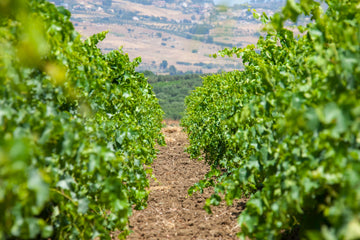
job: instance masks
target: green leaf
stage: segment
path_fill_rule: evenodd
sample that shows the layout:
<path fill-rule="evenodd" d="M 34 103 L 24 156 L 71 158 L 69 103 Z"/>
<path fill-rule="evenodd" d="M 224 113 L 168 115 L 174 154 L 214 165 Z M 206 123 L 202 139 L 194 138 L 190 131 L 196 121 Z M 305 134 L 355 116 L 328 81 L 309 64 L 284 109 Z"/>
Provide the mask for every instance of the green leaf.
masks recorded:
<path fill-rule="evenodd" d="M 88 211 L 89 205 L 88 207 L 89 203 L 89 200 L 87 198 L 83 198 L 79 200 L 78 203 L 78 212 L 82 214 L 84 214 Z"/>

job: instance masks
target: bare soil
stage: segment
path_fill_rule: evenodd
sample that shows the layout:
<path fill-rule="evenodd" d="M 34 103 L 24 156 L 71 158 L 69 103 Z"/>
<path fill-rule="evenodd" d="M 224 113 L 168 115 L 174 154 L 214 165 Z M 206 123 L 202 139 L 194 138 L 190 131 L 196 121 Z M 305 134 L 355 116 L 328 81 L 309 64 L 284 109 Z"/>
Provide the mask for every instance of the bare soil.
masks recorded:
<path fill-rule="evenodd" d="M 201 179 L 208 170 L 208 166 L 203 162 L 191 160 L 188 154 L 183 151 L 188 144 L 187 136 L 176 123 L 172 123 L 173 126 L 169 126 L 163 129 L 166 139 L 167 146 L 160 148 L 160 152 L 153 165 L 153 172 L 158 181 L 151 180 L 150 187 L 150 192 L 147 209 L 139 211 L 134 211 L 133 215 L 130 219 L 130 229 L 134 232 L 126 239 L 204 239 L 208 240 L 215 239 L 236 239 L 236 233 L 240 231 L 237 221 L 237 217 L 245 207 L 246 199 L 240 200 L 232 206 L 223 205 L 212 208 L 214 214 L 207 214 L 203 208 L 206 199 L 212 194 L 210 190 L 202 194 L 197 193 L 192 196 L 188 196 L 187 192 L 188 188 Z"/>

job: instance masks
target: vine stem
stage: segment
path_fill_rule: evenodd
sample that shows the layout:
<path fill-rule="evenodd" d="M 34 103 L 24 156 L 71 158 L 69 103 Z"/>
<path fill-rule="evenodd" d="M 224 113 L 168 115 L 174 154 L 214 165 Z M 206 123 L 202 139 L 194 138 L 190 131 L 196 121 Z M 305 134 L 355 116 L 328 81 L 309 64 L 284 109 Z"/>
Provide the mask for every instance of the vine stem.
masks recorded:
<path fill-rule="evenodd" d="M 78 203 L 73 200 L 72 198 L 61 191 L 58 191 L 60 190 L 54 188 L 50 188 L 50 192 L 51 191 L 55 192 L 61 195 L 69 200 L 76 206 L 78 206 Z"/>

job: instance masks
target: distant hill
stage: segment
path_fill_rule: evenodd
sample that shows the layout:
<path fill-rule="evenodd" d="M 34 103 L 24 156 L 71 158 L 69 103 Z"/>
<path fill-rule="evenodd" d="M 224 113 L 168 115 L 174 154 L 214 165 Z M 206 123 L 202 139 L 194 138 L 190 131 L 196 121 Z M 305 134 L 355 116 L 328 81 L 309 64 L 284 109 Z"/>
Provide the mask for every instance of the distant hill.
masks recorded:
<path fill-rule="evenodd" d="M 254 8 L 259 12 L 265 11 L 267 15 L 271 15 L 284 5 L 284 1 L 277 0 L 264 0 L 236 1 L 242 3 L 231 7 L 215 5 L 212 0 L 136 0 L 132 1 L 122 0 L 56 0 L 52 3 L 64 6 L 72 12 L 72 21 L 77 29 L 85 38 L 95 33 L 107 30 L 109 31 L 107 38 L 99 46 L 105 51 L 116 49 L 122 46 L 124 51 L 128 53 L 131 58 L 141 56 L 142 60 L 139 70 L 148 70 L 160 74 L 209 73 L 225 71 L 242 68 L 241 61 L 237 59 L 214 59 L 208 56 L 226 47 L 240 47 L 255 43 L 260 35 L 261 24 L 258 20 L 254 20 L 248 8 Z"/>

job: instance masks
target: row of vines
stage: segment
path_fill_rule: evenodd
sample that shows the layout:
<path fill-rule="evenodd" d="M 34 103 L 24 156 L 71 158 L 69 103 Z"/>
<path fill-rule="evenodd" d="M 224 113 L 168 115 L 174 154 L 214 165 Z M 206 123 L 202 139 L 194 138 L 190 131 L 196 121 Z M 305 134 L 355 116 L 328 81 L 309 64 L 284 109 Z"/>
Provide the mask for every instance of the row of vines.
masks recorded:
<path fill-rule="evenodd" d="M 83 41 L 70 22 L 70 13 L 63 8 L 58 8 L 44 0 L 5 0 L 0 3 L 0 239 L 38 239 L 42 238 L 63 239 L 110 239 L 110 232 L 117 230 L 121 238 L 128 234 L 128 218 L 133 208 L 140 209 L 146 207 L 148 179 L 145 177 L 152 172 L 150 166 L 156 155 L 155 143 L 163 144 L 163 138 L 160 132 L 163 113 L 153 92 L 143 75 L 135 71 L 140 59 L 130 61 L 128 55 L 119 50 L 104 55 L 96 45 L 105 38 L 106 33 L 99 33 Z"/>
<path fill-rule="evenodd" d="M 236 71 L 205 77 L 202 87 L 196 89 L 186 100 L 186 116 L 181 120 L 190 138 L 190 145 L 187 150 L 193 158 L 203 157 L 212 168 L 202 180 L 189 189 L 190 194 L 210 186 L 214 186 L 214 194 L 207 200 L 205 208 L 211 212 L 210 205 L 218 205 L 223 199 L 229 204 L 245 195 L 250 197 L 245 210 L 239 217 L 241 231 L 240 236 L 258 239 L 277 239 L 286 230 L 299 229 L 301 237 L 308 239 L 360 239 L 360 233 L 360 5 L 359 1 L 345 0 L 327 0 L 323 1 L 305 0 L 296 1 L 288 0 L 283 10 L 270 19 L 265 15 L 253 14 L 265 23 L 265 36 L 260 37 L 256 46 L 251 45 L 244 48 L 225 49 L 217 55 L 241 57 L 245 67 L 244 71 Z M 304 15 L 312 18 L 306 26 L 299 26 L 296 30 L 289 28 L 289 24 Z"/>

